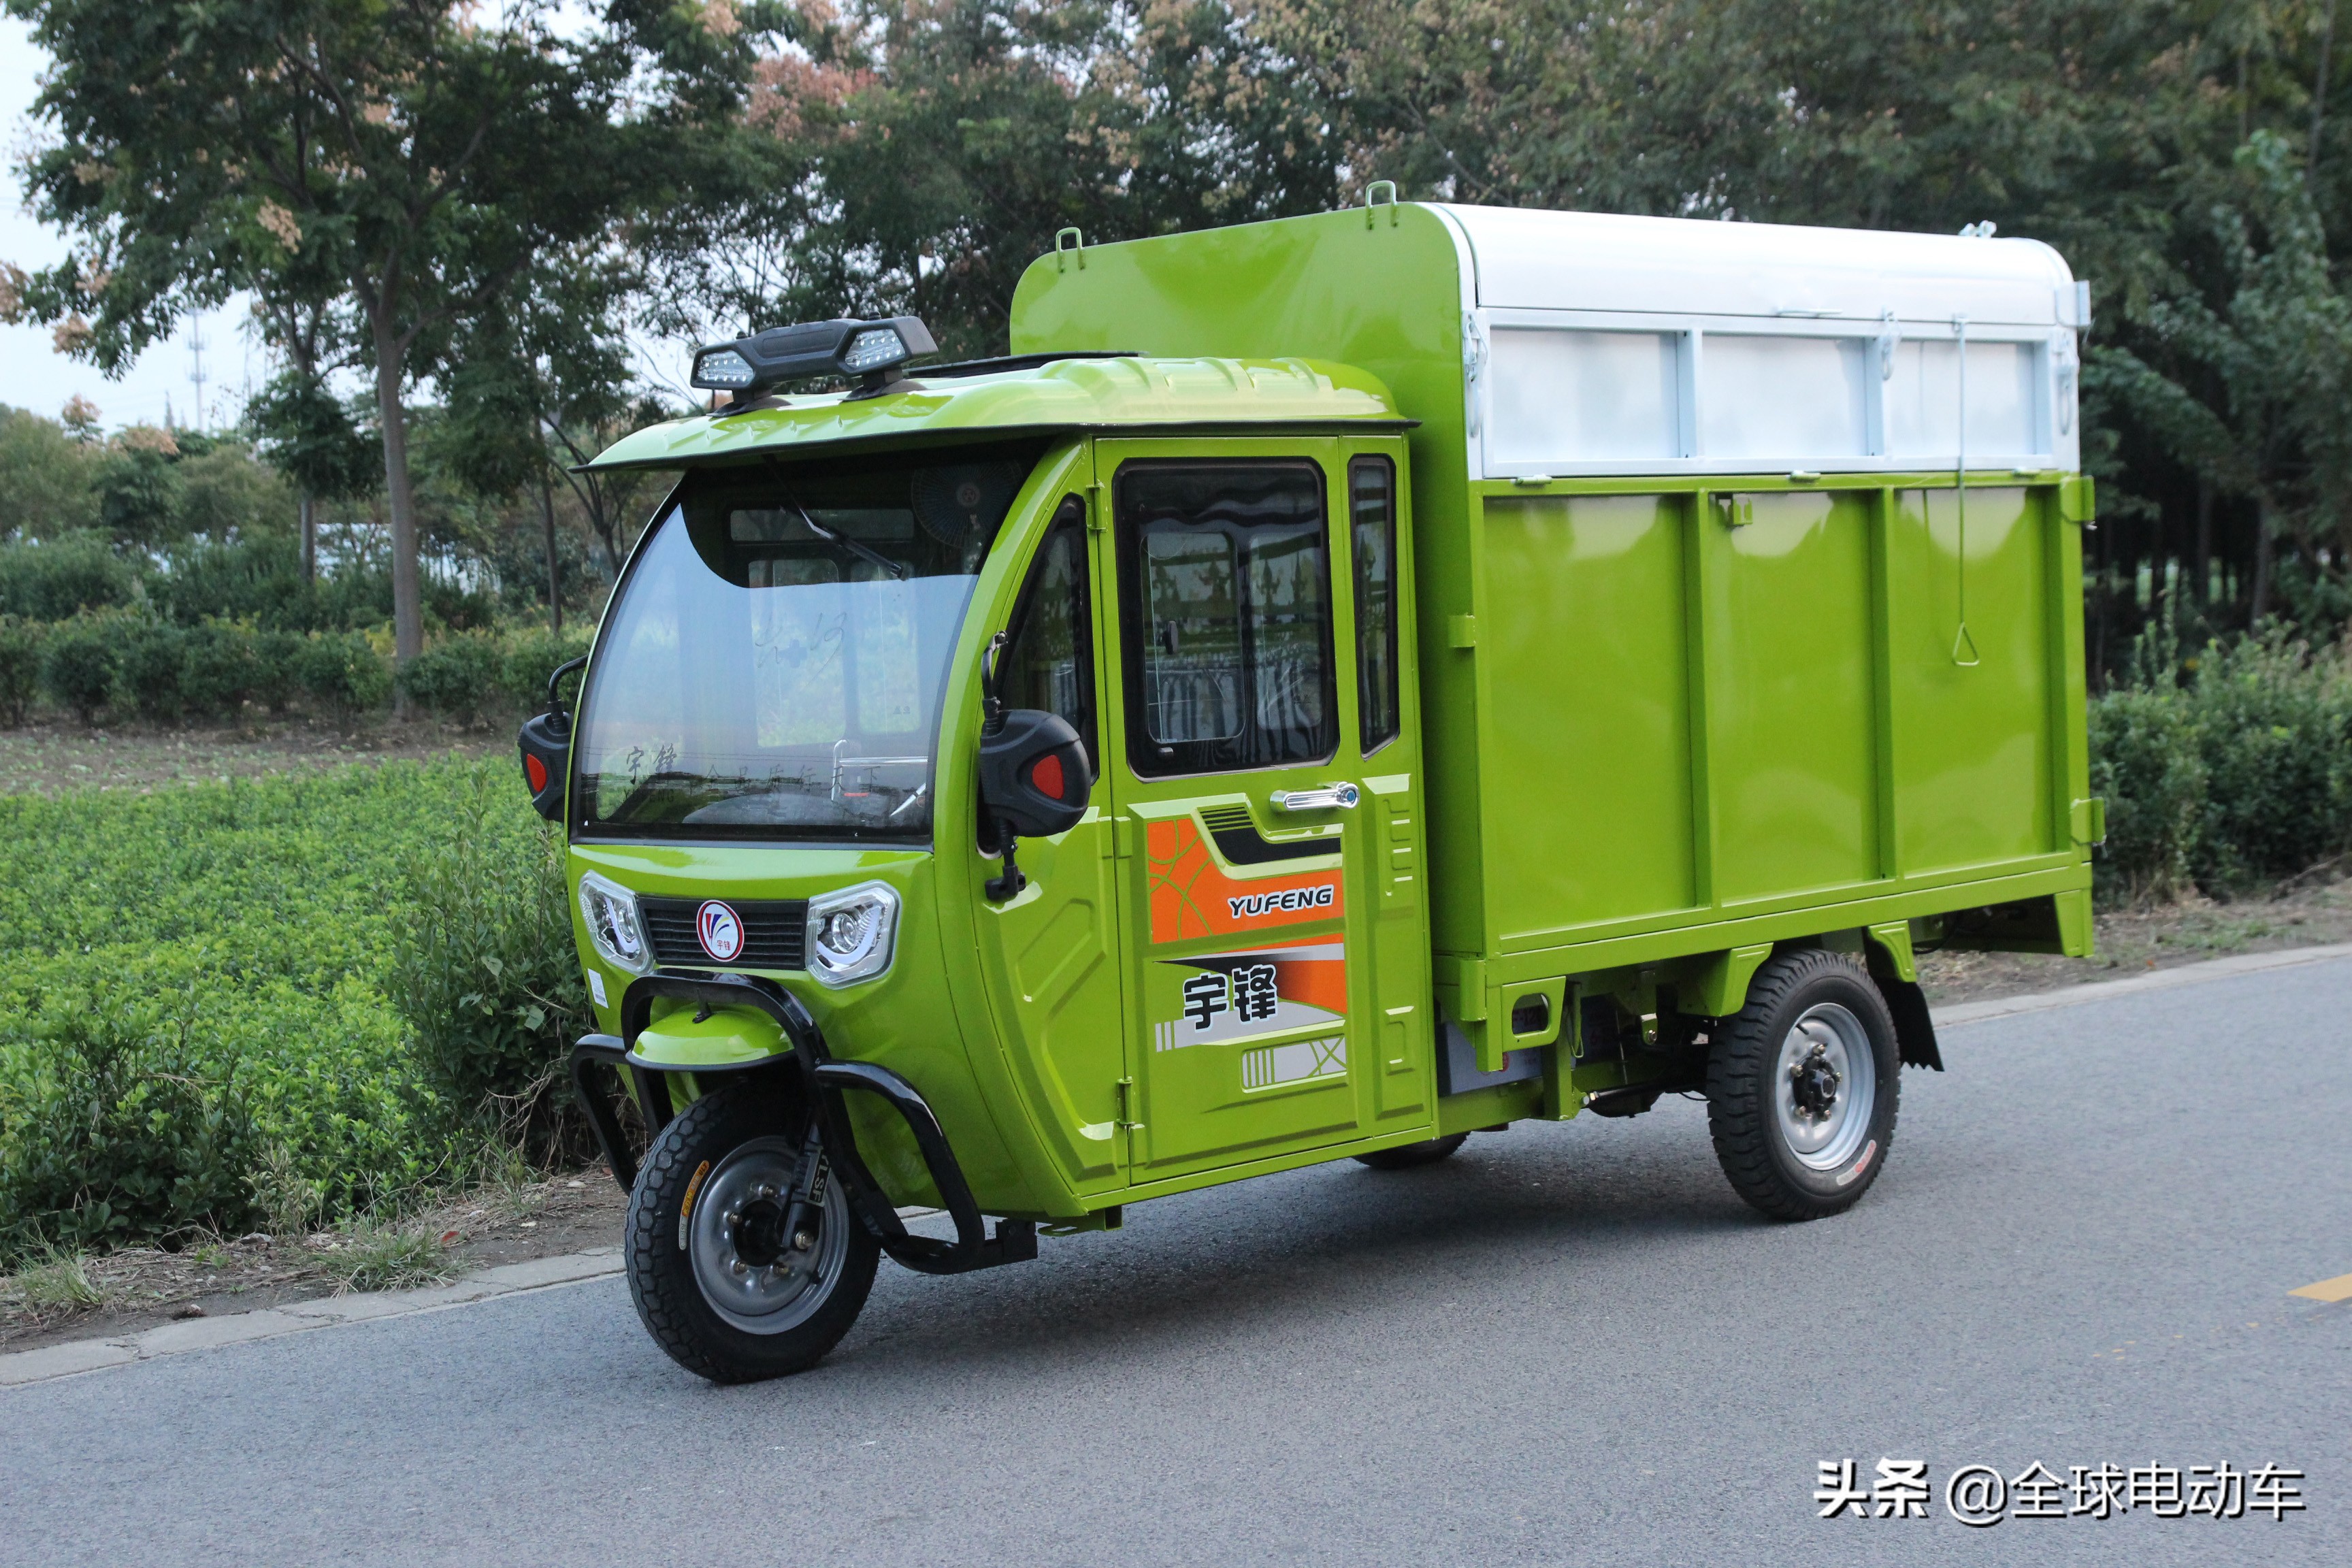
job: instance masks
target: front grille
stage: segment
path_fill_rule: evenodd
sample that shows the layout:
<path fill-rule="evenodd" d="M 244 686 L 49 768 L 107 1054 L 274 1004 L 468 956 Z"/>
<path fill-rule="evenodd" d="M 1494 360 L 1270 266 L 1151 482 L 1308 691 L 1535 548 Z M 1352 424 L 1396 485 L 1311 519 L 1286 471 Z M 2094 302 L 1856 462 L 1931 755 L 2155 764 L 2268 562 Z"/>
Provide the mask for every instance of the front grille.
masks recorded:
<path fill-rule="evenodd" d="M 751 970 L 799 970 L 805 966 L 806 900 L 723 900 L 743 923 L 745 937 L 741 952 L 722 967 Z M 676 898 L 640 897 L 639 903 L 656 963 L 665 966 L 712 969 L 722 966 L 704 951 L 697 935 L 697 914 L 705 900 Z"/>

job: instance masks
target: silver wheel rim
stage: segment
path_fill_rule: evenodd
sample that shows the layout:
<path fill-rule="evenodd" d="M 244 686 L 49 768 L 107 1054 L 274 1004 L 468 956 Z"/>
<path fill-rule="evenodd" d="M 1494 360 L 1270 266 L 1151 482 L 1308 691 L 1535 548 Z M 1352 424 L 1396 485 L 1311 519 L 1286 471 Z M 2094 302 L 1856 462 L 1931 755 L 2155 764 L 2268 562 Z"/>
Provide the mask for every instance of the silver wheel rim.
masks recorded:
<path fill-rule="evenodd" d="M 696 1194 L 687 1225 L 689 1258 L 696 1282 L 706 1301 L 723 1321 L 746 1332 L 763 1335 L 785 1332 L 807 1321 L 827 1300 L 843 1273 L 847 1256 L 849 1215 L 838 1183 L 826 1179 L 817 1213 L 804 1217 L 793 1235 L 783 1235 L 782 1225 L 799 1161 L 799 1145 L 780 1136 L 751 1140 L 726 1157 Z"/>
<path fill-rule="evenodd" d="M 1773 1076 L 1774 1103 L 1781 1135 L 1796 1162 L 1808 1169 L 1826 1172 L 1843 1166 L 1857 1154 L 1869 1134 L 1875 1103 L 1875 1058 L 1868 1034 L 1858 1016 L 1840 1005 L 1822 1003 L 1802 1013 L 1783 1039 Z"/>

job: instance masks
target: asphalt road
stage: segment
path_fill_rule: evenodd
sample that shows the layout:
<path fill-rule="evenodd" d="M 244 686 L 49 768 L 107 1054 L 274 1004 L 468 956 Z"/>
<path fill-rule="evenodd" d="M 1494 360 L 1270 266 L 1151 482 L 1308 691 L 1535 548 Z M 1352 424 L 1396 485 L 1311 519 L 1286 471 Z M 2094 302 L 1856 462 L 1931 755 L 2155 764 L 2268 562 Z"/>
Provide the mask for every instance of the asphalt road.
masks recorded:
<path fill-rule="evenodd" d="M 0 1560 L 11 1563 L 1194 1564 L 2061 1563 L 2310 1564 L 2352 1563 L 2352 1307 L 2290 1300 L 2288 1289 L 2352 1269 L 2352 961 L 1958 1027 L 1944 1037 L 1948 1074 L 1906 1073 L 1901 1124 L 1884 1178 L 1851 1215 L 1806 1226 L 1768 1225 L 1737 1203 L 1715 1166 L 1699 1104 L 1482 1137 L 1444 1167 L 1383 1175 L 1348 1163 L 1135 1208 L 1123 1233 L 1046 1242 L 1039 1263 L 958 1280 L 886 1270 L 863 1321 L 825 1367 L 777 1384 L 719 1391 L 677 1371 L 642 1334 L 614 1279 L 170 1359 L 0 1393 Z M 2285 1517 L 2012 1520 L 1974 1530 L 1948 1516 L 1943 1482 L 1963 1464 L 2020 1473 L 2037 1461 L 2064 1479 L 2074 1466 L 2299 1467 L 2307 1511 Z M 1816 1518 L 1819 1463 L 1852 1458 L 1865 1486 L 1881 1458 L 1925 1460 L 1934 1492 L 1927 1519 Z"/>

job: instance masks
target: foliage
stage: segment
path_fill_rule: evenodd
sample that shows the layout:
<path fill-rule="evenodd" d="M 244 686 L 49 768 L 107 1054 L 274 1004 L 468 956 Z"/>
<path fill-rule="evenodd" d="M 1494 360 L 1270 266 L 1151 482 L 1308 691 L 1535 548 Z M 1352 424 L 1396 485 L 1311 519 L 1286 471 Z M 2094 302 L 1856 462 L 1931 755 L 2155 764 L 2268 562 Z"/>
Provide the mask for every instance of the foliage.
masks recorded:
<path fill-rule="evenodd" d="M 758 37 L 773 31 L 776 15 L 765 5 L 664 6 L 626 0 L 578 16 L 531 5 L 489 16 L 440 0 L 368 5 L 289 5 L 272 0 L 155 7 L 120 0 L 8 0 L 54 59 L 34 109 L 47 133 L 23 163 L 31 205 L 77 241 L 68 261 L 12 281 L 13 313 L 59 323 L 77 350 L 111 370 L 170 331 L 179 314 L 253 289 L 278 321 L 324 310 L 338 320 L 326 334 L 372 372 L 392 532 L 397 646 L 404 661 L 420 652 L 425 633 L 417 582 L 419 535 L 407 447 L 407 395 L 414 382 L 456 370 L 466 332 L 491 309 L 558 287 L 578 266 L 604 264 L 623 216 L 677 205 L 728 164 Z M 321 367 L 305 352 L 297 373 L 314 378 Z"/>
<path fill-rule="evenodd" d="M 1003 353 L 1011 294 L 1021 272 L 1065 225 L 1122 238 L 1324 209 L 1339 186 L 1321 107 L 1288 88 L 1297 66 L 1221 0 L 1085 0 L 1046 6 L 1005 0 L 855 0 L 797 12 L 793 51 L 764 60 L 751 120 L 772 134 L 765 158 L 710 192 L 705 212 L 661 216 L 635 238 L 666 285 L 660 321 L 688 333 L 850 313 L 922 313 L 949 353 Z"/>
<path fill-rule="evenodd" d="M 2098 862 L 2102 896 L 2110 900 L 2162 898 L 2194 889 L 2222 897 L 2274 885 L 2352 855 L 2352 658 L 2342 646 L 2316 651 L 2280 637 L 2210 645 L 2183 658 L 2158 623 L 2138 644 L 2130 682 L 2091 703 L 2092 792 L 2107 799 L 2108 839 Z"/>
<path fill-rule="evenodd" d="M 562 1076 L 569 1048 L 589 1010 L 574 949 L 560 841 L 549 831 L 520 854 L 495 831 L 496 820 L 513 810 L 514 781 L 502 773 L 476 773 L 435 841 L 415 851 L 404 868 L 404 900 L 419 917 L 394 965 L 391 992 L 414 1034 L 425 1073 L 452 1104 L 481 1108 L 535 1160 L 594 1152 Z"/>
<path fill-rule="evenodd" d="M 121 630 L 128 616 L 87 613 L 51 626 L 42 655 L 40 683 L 44 692 L 54 703 L 89 722 L 116 692 L 121 667 L 119 645 Z"/>
<path fill-rule="evenodd" d="M 0 612 L 42 621 L 64 620 L 81 610 L 109 608 L 131 603 L 139 593 L 139 575 L 132 564 L 110 549 L 103 537 L 92 532 L 81 532 L 39 542 L 0 543 Z"/>
<path fill-rule="evenodd" d="M 42 623 L 0 613 L 0 725 L 23 725 L 39 686 L 42 661 L 47 638 L 47 629 Z"/>
<path fill-rule="evenodd" d="M 74 438 L 60 424 L 19 410 L 0 405 L 0 544 L 16 537 L 53 538 L 96 522 L 93 455 L 88 444 Z"/>
<path fill-rule="evenodd" d="M 0 942 L 12 956 L 0 985 L 0 1256 L 57 1242 L 148 1240 L 198 1223 L 226 1231 L 262 1223 L 319 1223 L 396 1205 L 467 1157 L 500 1114 L 437 1077 L 393 1000 L 419 962 L 396 956 L 410 933 L 432 928 L 472 891 L 461 937 L 435 949 L 473 971 L 433 982 L 451 1005 L 489 1006 L 461 1025 L 528 1061 L 522 989 L 479 966 L 486 954 L 552 1003 L 541 1037 L 552 1038 L 558 1008 L 580 1005 L 568 911 L 546 879 L 548 837 L 514 781 L 509 757 L 479 763 L 388 764 L 162 792 L 0 797 Z M 421 868 L 454 866 L 441 879 L 411 882 Z"/>

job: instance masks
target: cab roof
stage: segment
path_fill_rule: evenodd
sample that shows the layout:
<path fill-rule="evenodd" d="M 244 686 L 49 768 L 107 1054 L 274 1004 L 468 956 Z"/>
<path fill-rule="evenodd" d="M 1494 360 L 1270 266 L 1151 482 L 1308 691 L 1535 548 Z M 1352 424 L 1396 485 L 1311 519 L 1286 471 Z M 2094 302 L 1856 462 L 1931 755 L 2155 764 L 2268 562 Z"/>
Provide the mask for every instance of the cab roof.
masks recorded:
<path fill-rule="evenodd" d="M 950 367 L 928 379 L 920 367 L 879 395 L 853 399 L 844 393 L 761 398 L 741 412 L 702 415 L 648 426 L 619 440 L 584 467 L 593 469 L 673 469 L 781 457 L 870 441 L 915 443 L 1079 430 L 1235 429 L 1271 425 L 1401 429 L 1410 426 L 1380 380 L 1351 366 L 1295 359 L 1170 358 L 1126 354 L 1006 363 L 1006 368 Z"/>

